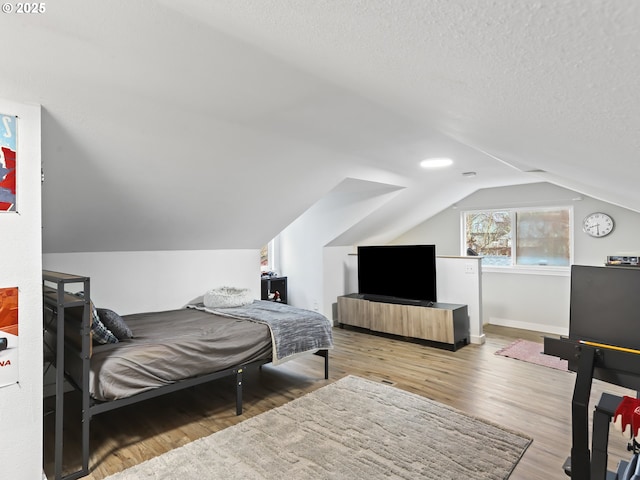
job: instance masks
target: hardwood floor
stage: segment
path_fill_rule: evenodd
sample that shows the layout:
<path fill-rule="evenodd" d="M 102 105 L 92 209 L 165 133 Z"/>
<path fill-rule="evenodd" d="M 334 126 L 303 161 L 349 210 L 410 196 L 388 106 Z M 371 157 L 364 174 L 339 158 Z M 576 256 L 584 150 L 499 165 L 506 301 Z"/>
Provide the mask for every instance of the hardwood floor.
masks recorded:
<path fill-rule="evenodd" d="M 527 363 L 493 354 L 519 337 L 543 343 L 540 333 L 487 325 L 485 329 L 486 343 L 482 345 L 469 345 L 455 352 L 433 348 L 417 343 L 365 333 L 354 329 L 334 329 L 335 348 L 330 355 L 330 380 L 323 379 L 323 359 L 314 355 L 298 359 L 277 367 L 267 365 L 260 371 L 247 372 L 244 383 L 244 414 L 235 416 L 234 379 L 226 379 L 96 416 L 92 421 L 90 475 L 86 479 L 97 480 L 285 403 L 347 375 L 355 375 L 387 383 L 449 405 L 471 414 L 531 436 L 534 440 L 511 476 L 513 480 L 568 479 L 561 468 L 571 449 L 570 404 L 576 374 Z M 65 429 L 65 468 L 70 470 L 79 468 L 80 439 L 79 404 L 73 392 L 67 395 L 67 411 Z M 610 469 L 614 469 L 619 459 L 628 459 L 626 439 L 616 432 L 611 432 L 609 448 Z M 53 478 L 52 419 L 45 417 L 45 471 L 49 479 Z M 595 403 L 603 391 L 623 395 L 636 395 L 631 391 L 595 380 L 593 384 L 591 406 Z M 460 439 L 460 450 L 465 449 L 464 438 Z"/>

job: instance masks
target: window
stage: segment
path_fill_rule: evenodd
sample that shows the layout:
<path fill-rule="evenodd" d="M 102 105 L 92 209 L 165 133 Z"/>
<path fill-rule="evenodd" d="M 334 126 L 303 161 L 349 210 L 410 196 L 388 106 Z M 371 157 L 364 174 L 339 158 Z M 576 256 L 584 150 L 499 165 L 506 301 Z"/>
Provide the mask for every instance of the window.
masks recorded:
<path fill-rule="evenodd" d="M 264 245 L 261 249 L 260 254 L 260 267 L 261 273 L 265 273 L 270 270 L 269 265 L 269 247 L 268 245 Z"/>
<path fill-rule="evenodd" d="M 276 272 L 278 267 L 277 260 L 276 250 L 277 244 L 277 237 L 272 240 L 266 245 L 261 248 L 260 253 L 260 268 L 261 274 L 272 273 Z"/>
<path fill-rule="evenodd" d="M 567 207 L 561 208 L 537 209 L 509 209 L 485 211 L 463 212 L 464 238 L 467 254 L 477 254 L 483 257 L 483 266 L 531 266 L 556 267 L 569 266 L 571 262 L 571 209 Z"/>

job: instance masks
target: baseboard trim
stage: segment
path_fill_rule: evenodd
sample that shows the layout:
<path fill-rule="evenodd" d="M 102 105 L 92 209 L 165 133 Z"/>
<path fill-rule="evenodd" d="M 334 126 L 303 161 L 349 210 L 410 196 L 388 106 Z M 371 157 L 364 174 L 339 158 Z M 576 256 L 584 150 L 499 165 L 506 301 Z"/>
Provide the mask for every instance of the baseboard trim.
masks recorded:
<path fill-rule="evenodd" d="M 483 335 L 470 335 L 470 343 L 473 344 L 484 344 L 486 339 L 485 334 L 481 334 Z"/>
<path fill-rule="evenodd" d="M 489 320 L 489 324 L 533 331 L 544 333 L 566 336 L 568 335 L 568 328 L 550 325 L 546 325 L 535 323 L 495 317 L 491 317 Z"/>

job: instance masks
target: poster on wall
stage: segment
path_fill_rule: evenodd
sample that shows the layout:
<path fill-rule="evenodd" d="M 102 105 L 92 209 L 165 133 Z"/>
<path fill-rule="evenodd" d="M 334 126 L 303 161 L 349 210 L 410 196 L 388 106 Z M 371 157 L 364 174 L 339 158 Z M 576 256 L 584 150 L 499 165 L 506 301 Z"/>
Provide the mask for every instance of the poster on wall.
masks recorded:
<path fill-rule="evenodd" d="M 10 288 L 0 288 L 0 387 L 10 385 L 18 382 L 18 287 L 12 287 Z"/>
<path fill-rule="evenodd" d="M 16 138 L 17 130 L 17 116 L 0 114 L 0 212 L 16 212 L 16 164 L 17 160 L 16 156 L 17 146 Z"/>

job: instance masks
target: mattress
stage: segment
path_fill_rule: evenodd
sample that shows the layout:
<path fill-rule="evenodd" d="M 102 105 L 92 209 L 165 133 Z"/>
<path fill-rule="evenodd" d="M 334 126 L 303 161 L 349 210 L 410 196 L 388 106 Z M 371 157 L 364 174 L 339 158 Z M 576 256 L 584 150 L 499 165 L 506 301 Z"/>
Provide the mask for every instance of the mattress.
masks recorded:
<path fill-rule="evenodd" d="M 131 396 L 149 390 L 171 384 L 183 379 L 219 371 L 259 360 L 269 360 L 272 354 L 272 340 L 269 328 L 265 325 L 245 320 L 230 318 L 192 309 L 182 309 L 168 311 L 127 315 L 122 317 L 134 333 L 134 338 L 114 344 L 94 346 L 90 371 L 90 394 L 97 401 L 110 401 Z"/>

